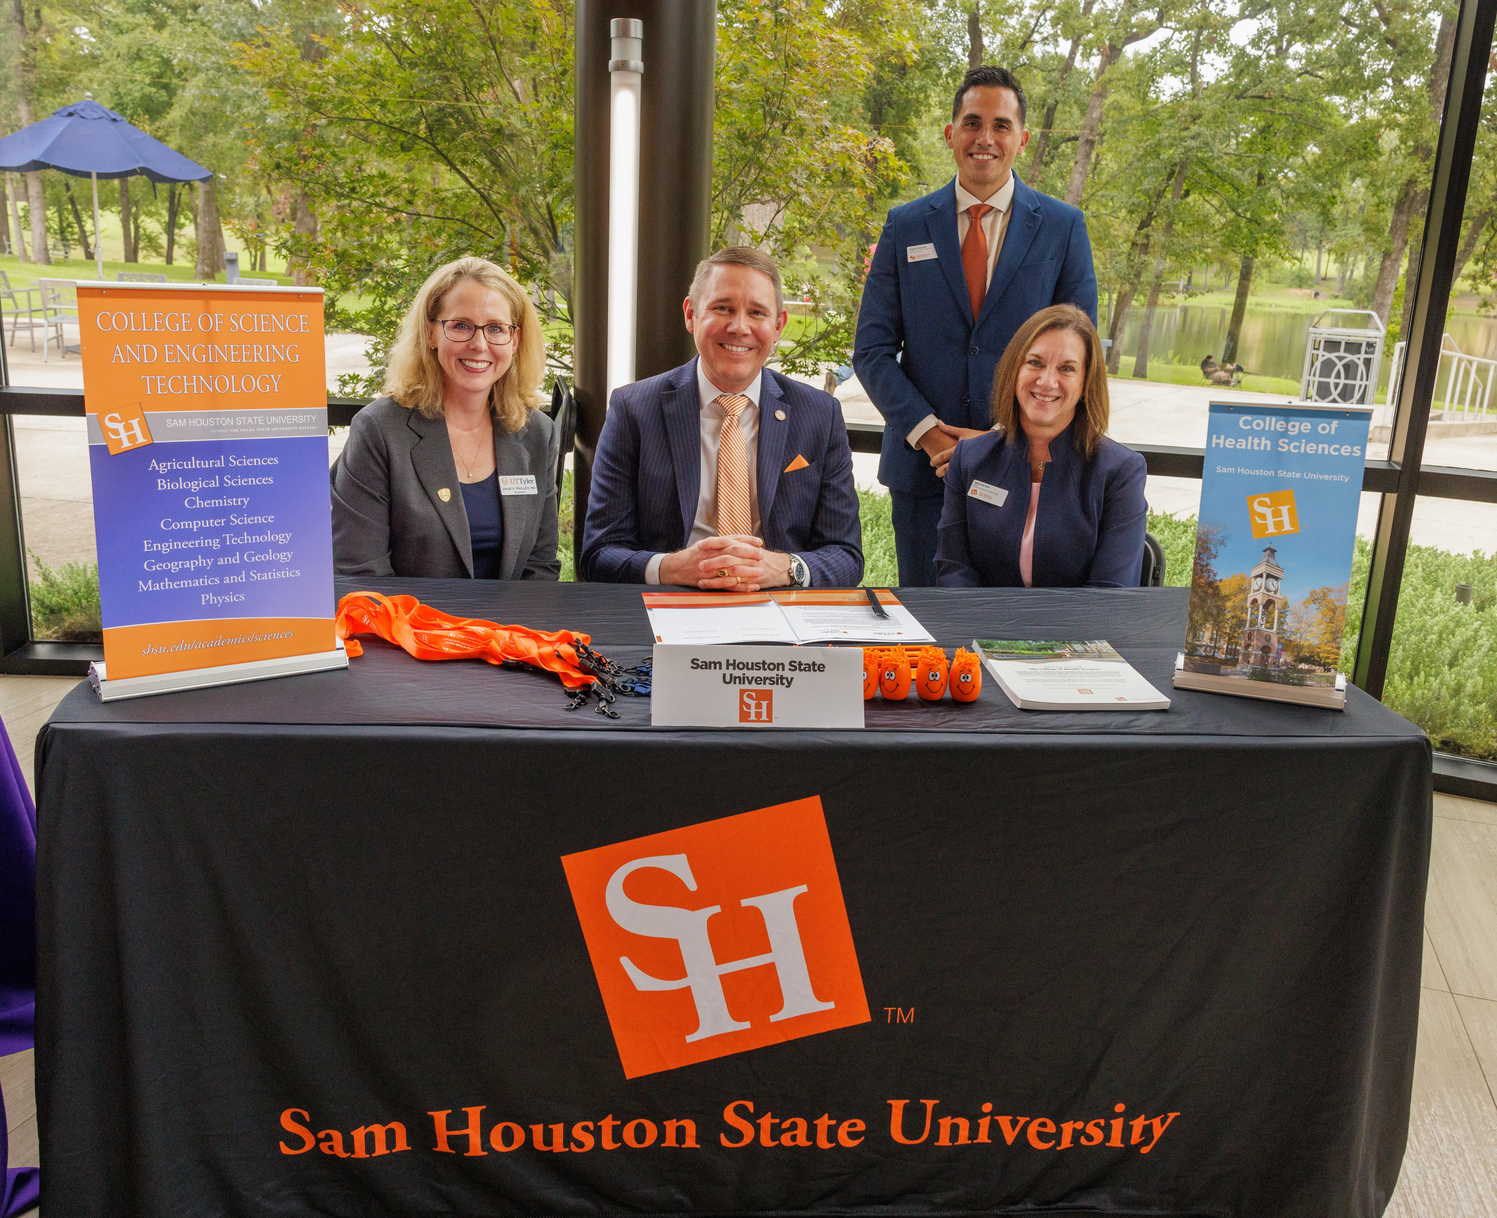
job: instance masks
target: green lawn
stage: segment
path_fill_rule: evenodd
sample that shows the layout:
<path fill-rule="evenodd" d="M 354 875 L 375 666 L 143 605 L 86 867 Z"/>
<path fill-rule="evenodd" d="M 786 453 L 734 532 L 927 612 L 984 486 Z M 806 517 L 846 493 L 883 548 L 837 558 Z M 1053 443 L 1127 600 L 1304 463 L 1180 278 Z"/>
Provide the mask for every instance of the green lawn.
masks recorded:
<path fill-rule="evenodd" d="M 1218 389 L 1223 393 L 1233 392 L 1226 387 L 1210 385 L 1202 375 L 1197 365 L 1177 365 L 1152 359 L 1149 366 L 1148 382 L 1165 383 Z M 1275 394 L 1298 397 L 1300 383 L 1292 379 L 1246 374 L 1237 388 L 1242 391 Z M 1124 356 L 1121 366 L 1124 370 L 1132 367 L 1132 357 Z M 1125 371 L 1111 379 L 1137 380 Z"/>

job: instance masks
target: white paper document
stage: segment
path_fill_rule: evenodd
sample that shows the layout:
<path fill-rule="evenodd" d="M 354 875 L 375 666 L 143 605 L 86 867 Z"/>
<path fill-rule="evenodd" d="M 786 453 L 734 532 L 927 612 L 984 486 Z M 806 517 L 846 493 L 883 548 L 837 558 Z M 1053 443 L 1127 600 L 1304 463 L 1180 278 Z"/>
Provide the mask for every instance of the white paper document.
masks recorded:
<path fill-rule="evenodd" d="M 1012 702 L 1020 709 L 1065 711 L 1086 710 L 1168 710 L 1171 701 L 1151 685 L 1105 641 L 975 640 L 972 646 Z"/>
<path fill-rule="evenodd" d="M 798 644 L 825 642 L 866 643 L 931 643 L 935 640 L 889 590 L 876 592 L 885 617 L 877 615 L 863 590 L 809 590 L 752 593 L 676 592 L 642 594 L 657 644 L 687 644 L 704 645 L 771 642 Z"/>

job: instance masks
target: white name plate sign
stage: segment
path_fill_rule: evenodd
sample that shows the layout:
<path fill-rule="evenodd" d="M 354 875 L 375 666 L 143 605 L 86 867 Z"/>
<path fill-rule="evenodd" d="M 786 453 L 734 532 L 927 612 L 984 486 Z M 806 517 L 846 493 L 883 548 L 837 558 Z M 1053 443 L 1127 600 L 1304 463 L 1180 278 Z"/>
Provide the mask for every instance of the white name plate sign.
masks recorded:
<path fill-rule="evenodd" d="M 655 645 L 651 697 L 653 726 L 669 727 L 708 727 L 858 729 L 864 728 L 862 649 L 843 647 Z"/>

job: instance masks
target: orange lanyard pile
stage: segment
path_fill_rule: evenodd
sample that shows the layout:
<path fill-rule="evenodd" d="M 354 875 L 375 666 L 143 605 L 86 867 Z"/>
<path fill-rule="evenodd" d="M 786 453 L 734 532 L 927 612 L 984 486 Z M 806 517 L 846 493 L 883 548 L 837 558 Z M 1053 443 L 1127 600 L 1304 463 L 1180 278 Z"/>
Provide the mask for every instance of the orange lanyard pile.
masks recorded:
<path fill-rule="evenodd" d="M 362 655 L 362 646 L 350 635 L 370 632 L 401 648 L 419 660 L 481 658 L 493 664 L 521 664 L 555 673 L 566 688 L 576 694 L 568 710 L 585 703 L 589 691 L 597 695 L 599 712 L 617 718 L 617 713 L 605 708 L 619 694 L 632 695 L 649 693 L 649 677 L 642 672 L 622 669 L 591 649 L 589 635 L 566 630 L 548 633 L 521 626 L 507 626 L 483 620 L 458 618 L 427 606 L 410 595 L 387 596 L 366 590 L 349 594 L 340 600 L 334 629 L 350 657 Z"/>

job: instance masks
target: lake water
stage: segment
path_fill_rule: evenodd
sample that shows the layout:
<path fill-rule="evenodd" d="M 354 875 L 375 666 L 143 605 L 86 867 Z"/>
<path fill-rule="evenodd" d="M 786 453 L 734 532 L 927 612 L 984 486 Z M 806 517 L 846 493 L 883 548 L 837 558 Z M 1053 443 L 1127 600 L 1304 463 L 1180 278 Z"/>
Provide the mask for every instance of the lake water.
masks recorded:
<path fill-rule="evenodd" d="M 1310 325 L 1320 314 L 1273 309 L 1255 309 L 1250 303 L 1244 319 L 1237 359 L 1250 373 L 1299 381 L 1303 372 L 1304 355 Z M 1209 353 L 1219 358 L 1226 338 L 1231 309 L 1230 299 L 1224 304 L 1161 306 L 1156 312 L 1151 340 L 1151 365 L 1154 361 L 1196 365 Z M 1465 354 L 1497 359 L 1497 318 L 1460 315 L 1447 320 L 1446 331 Z M 1131 308 L 1122 335 L 1120 372 L 1130 375 L 1143 314 L 1142 308 Z M 1382 381 L 1386 383 L 1391 350 L 1385 350 Z"/>

